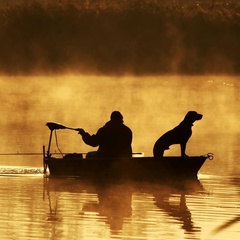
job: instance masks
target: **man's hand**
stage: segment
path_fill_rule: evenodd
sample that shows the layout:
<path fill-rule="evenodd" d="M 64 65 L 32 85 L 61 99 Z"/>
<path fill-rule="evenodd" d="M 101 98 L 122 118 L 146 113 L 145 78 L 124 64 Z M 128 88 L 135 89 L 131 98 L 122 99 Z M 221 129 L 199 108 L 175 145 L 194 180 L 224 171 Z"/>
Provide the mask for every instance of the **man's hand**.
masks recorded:
<path fill-rule="evenodd" d="M 78 134 L 82 135 L 86 132 L 81 128 L 78 128 L 80 129 L 76 129 L 78 130 Z"/>

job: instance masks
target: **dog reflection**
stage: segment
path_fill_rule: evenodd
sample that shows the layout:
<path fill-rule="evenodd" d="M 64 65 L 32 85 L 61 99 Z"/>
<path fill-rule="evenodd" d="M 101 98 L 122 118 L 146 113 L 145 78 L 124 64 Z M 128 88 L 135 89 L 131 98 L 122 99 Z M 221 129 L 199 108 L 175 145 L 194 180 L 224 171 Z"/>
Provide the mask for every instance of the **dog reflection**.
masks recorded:
<path fill-rule="evenodd" d="M 194 226 L 194 222 L 192 220 L 191 213 L 187 206 L 186 202 L 186 198 L 184 193 L 181 193 L 180 198 L 179 204 L 175 205 L 177 204 L 175 202 L 171 202 L 169 193 L 161 194 L 154 195 L 155 204 L 157 207 L 165 211 L 170 216 L 174 218 L 179 220 L 182 224 L 182 228 L 188 232 L 199 232 L 200 228 Z"/>

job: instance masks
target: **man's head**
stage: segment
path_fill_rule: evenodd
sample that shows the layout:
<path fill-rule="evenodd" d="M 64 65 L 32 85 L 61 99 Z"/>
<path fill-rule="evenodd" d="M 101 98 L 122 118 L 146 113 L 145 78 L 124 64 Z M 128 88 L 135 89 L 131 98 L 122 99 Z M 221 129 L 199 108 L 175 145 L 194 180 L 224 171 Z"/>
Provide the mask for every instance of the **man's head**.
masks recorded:
<path fill-rule="evenodd" d="M 118 122 L 123 122 L 123 118 L 122 114 L 118 111 L 113 111 L 115 112 L 112 112 L 110 117 L 111 121 Z"/>

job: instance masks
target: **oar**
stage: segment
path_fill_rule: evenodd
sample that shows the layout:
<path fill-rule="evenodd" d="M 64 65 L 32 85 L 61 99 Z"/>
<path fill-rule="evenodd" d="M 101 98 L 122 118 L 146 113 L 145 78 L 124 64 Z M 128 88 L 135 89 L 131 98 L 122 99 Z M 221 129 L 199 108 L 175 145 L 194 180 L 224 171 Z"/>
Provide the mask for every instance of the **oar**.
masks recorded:
<path fill-rule="evenodd" d="M 68 129 L 76 131 L 79 131 L 79 128 L 74 128 L 68 127 L 58 123 L 52 122 L 47 122 L 47 124 L 46 124 L 51 131 L 61 129 Z"/>

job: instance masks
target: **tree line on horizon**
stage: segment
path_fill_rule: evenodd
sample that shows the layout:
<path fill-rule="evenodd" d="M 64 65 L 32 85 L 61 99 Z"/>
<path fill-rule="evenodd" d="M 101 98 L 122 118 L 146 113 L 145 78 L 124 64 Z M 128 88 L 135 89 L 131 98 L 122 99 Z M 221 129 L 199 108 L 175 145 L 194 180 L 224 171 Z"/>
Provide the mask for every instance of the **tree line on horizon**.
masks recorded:
<path fill-rule="evenodd" d="M 239 74 L 240 69 L 239 49 L 238 45 L 240 34 L 240 3 L 236 1 L 201 0 L 197 1 L 183 0 L 162 1 L 152 0 L 125 0 L 119 1 L 98 0 L 72 1 L 68 0 L 49 1 L 28 1 L 23 4 L 19 3 L 0 8 L 0 28 L 1 32 L 0 39 L 0 74 L 51 74 L 68 72 L 88 74 L 137 74 L 141 75 L 166 74 Z"/>

